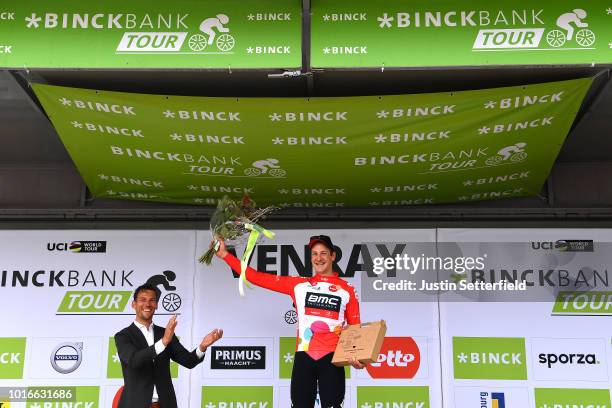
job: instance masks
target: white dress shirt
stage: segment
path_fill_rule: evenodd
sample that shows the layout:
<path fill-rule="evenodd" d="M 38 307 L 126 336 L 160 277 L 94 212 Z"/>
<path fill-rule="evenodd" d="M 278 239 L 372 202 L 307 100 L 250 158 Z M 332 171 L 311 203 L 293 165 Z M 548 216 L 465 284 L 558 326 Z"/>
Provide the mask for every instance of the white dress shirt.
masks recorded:
<path fill-rule="evenodd" d="M 143 334 L 147 342 L 148 346 L 155 344 L 155 349 L 156 355 L 160 354 L 164 351 L 166 347 L 163 343 L 161 339 L 154 343 L 154 333 L 153 328 L 154 324 L 152 322 L 148 328 L 144 325 L 136 321 L 133 322 L 136 326 Z M 152 402 L 158 402 L 158 396 L 157 391 L 155 385 L 154 385 L 152 398 Z M 204 352 L 201 351 L 199 347 L 196 347 L 196 354 L 200 359 L 204 356 Z"/>

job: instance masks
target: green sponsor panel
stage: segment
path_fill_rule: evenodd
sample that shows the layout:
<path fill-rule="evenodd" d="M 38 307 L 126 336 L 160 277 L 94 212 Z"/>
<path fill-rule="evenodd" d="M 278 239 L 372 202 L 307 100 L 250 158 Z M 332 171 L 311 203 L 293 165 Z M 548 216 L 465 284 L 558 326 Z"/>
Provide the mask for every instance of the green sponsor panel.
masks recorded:
<path fill-rule="evenodd" d="M 225 194 L 238 198 L 247 193 L 260 204 L 294 208 L 415 205 L 486 200 L 539 194 L 592 80 L 581 79 L 524 86 L 458 92 L 376 97 L 305 98 L 211 98 L 132 94 L 40 85 L 32 86 L 91 192 L 98 198 L 128 199 L 213 206 Z"/>
<path fill-rule="evenodd" d="M 612 292 L 606 291 L 564 291 L 559 293 L 553 306 L 553 314 L 593 315 L 612 315 Z"/>
<path fill-rule="evenodd" d="M 114 337 L 110 337 L 108 345 L 107 372 L 107 378 L 111 379 L 118 378 L 123 378 L 120 360 L 118 355 L 115 341 Z M 178 365 L 175 361 L 171 361 L 170 366 L 171 378 L 178 378 Z"/>
<path fill-rule="evenodd" d="M 262 407 L 271 408 L 274 406 L 273 401 L 273 386 L 202 386 L 201 408 L 224 407 Z"/>
<path fill-rule="evenodd" d="M 610 408 L 610 389 L 591 389 L 547 388 L 535 388 L 535 403 L 536 408 L 558 408 L 573 407 L 596 408 Z"/>
<path fill-rule="evenodd" d="M 129 291 L 67 291 L 64 296 L 58 308 L 58 312 L 63 313 L 118 313 L 124 311 L 133 293 Z"/>
<path fill-rule="evenodd" d="M 24 337 L 2 337 L 0 340 L 0 379 L 19 379 L 23 378 L 23 372 L 25 356 L 26 338 Z"/>
<path fill-rule="evenodd" d="M 52 386 L 44 386 L 28 387 L 28 390 L 34 393 L 39 389 L 41 393 L 47 390 L 55 390 L 60 391 L 64 389 L 67 391 L 74 392 L 74 395 L 70 395 L 66 394 L 62 401 L 59 399 L 51 401 L 47 400 L 42 401 L 38 398 L 28 399 L 26 403 L 26 408 L 54 408 L 58 407 L 75 408 L 99 408 L 99 400 L 100 388 L 97 386 L 77 386 L 69 385 L 64 387 Z"/>
<path fill-rule="evenodd" d="M 510 380 L 527 380 L 527 371 L 525 347 L 525 338 L 464 337 L 453 337 L 453 353 L 454 379 L 487 379 Z"/>
<path fill-rule="evenodd" d="M 294 359 L 294 355 L 296 350 L 296 337 L 279 337 L 279 378 L 284 379 L 291 379 Z M 345 368 L 345 378 L 350 379 L 350 369 L 347 365 Z"/>
<path fill-rule="evenodd" d="M 263 0 L 256 2 L 197 1 L 185 0 L 162 2 L 109 0 L 85 2 L 73 0 L 26 0 L 5 5 L 0 12 L 0 68 L 116 68 L 121 69 L 144 68 L 291 68 L 301 66 L 301 2 L 297 0 Z"/>
<path fill-rule="evenodd" d="M 398 408 L 430 408 L 429 395 L 429 387 L 425 386 L 357 386 L 357 406 L 363 408 L 391 407 Z"/>
<path fill-rule="evenodd" d="M 330 0 L 312 0 L 312 67 L 407 67 L 572 64 L 612 63 L 612 6 L 609 1 L 593 0 L 578 4 L 565 1 L 544 1 L 536 3 L 526 0 L 507 2 L 494 2 L 477 0 L 461 3 L 450 1 L 412 1 L 392 0 L 383 2 Z"/>

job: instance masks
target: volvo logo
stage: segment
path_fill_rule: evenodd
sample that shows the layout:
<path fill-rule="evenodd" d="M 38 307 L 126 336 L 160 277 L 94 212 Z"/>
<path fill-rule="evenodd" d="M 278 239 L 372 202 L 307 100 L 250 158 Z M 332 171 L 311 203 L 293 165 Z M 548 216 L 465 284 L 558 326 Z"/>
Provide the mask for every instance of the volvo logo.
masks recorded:
<path fill-rule="evenodd" d="M 51 365 L 56 371 L 62 374 L 67 374 L 76 370 L 80 365 L 82 361 L 82 355 L 83 343 L 81 342 L 74 343 L 70 342 L 66 342 L 58 345 L 53 349 L 50 358 Z"/>

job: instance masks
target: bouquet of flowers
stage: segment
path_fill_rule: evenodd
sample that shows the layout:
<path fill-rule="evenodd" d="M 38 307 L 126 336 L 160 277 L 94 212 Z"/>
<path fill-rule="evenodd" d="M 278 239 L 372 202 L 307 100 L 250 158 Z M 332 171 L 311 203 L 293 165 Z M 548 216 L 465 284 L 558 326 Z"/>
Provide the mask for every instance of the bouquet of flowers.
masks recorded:
<path fill-rule="evenodd" d="M 246 196 L 240 201 L 235 201 L 225 195 L 218 203 L 217 208 L 211 218 L 210 226 L 213 239 L 209 249 L 199 258 L 199 262 L 210 265 L 213 257 L 218 248 L 218 243 L 217 238 L 223 239 L 226 243 L 235 244 L 239 242 L 243 236 L 248 235 L 246 248 L 241 260 L 241 276 L 239 282 L 239 290 L 241 295 L 244 296 L 243 285 L 248 284 L 246 280 L 246 268 L 248 261 L 257 241 L 261 234 L 271 239 L 275 237 L 274 233 L 258 225 L 257 222 L 277 208 L 273 206 L 258 208 L 253 200 Z"/>

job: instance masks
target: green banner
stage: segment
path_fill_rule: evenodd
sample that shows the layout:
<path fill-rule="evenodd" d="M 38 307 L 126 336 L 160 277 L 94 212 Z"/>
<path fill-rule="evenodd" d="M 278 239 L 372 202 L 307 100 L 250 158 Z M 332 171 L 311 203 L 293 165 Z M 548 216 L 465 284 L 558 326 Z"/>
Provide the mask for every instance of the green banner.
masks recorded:
<path fill-rule="evenodd" d="M 382 408 L 391 407 L 414 408 L 430 408 L 429 397 L 429 387 L 425 386 L 357 386 L 357 406 L 363 408 Z"/>
<path fill-rule="evenodd" d="M 274 204 L 284 207 L 318 207 L 383 206 L 448 203 L 534 195 L 539 192 L 550 170 L 591 82 L 587 79 L 483 90 L 410 95 L 326 98 L 212 98 L 133 94 L 39 85 L 33 87 L 86 183 L 96 197 L 212 205 L 225 194 L 240 198 L 245 192 L 261 204 Z"/>
<path fill-rule="evenodd" d="M 510 2 L 494 2 L 482 0 L 472 0 L 468 2 L 444 1 L 408 1 L 400 0 L 378 1 L 312 0 L 312 67 L 413 67 L 507 65 L 574 64 L 612 63 L 612 4 L 606 0 L 594 0 L 577 3 L 565 1 L 540 1 L 518 0 Z"/>
<path fill-rule="evenodd" d="M 511 380 L 527 380 L 527 370 L 524 338 L 500 338 L 478 337 L 453 337 L 453 351 L 454 379 L 488 379 Z"/>
<path fill-rule="evenodd" d="M 269 408 L 273 407 L 273 397 L 274 387 L 270 386 L 202 386 L 201 408 L 242 407 L 254 407 Z"/>
<path fill-rule="evenodd" d="M 582 407 L 605 408 L 610 407 L 610 389 L 589 389 L 539 388 L 535 388 L 535 408 L 542 408 L 571 407 Z"/>
<path fill-rule="evenodd" d="M 612 292 L 596 291 L 563 291 L 558 294 L 555 302 L 553 306 L 553 315 L 612 315 Z"/>
<path fill-rule="evenodd" d="M 301 66 L 301 0 L 259 0 L 255 2 L 178 0 L 171 2 L 104 0 L 89 1 L 65 0 L 26 0 L 5 4 L 0 10 L 0 68 L 115 68 L 119 69 L 142 68 L 293 68 Z"/>
<path fill-rule="evenodd" d="M 0 379 L 19 379 L 23 378 L 23 373 L 26 345 L 26 337 L 0 337 Z"/>

